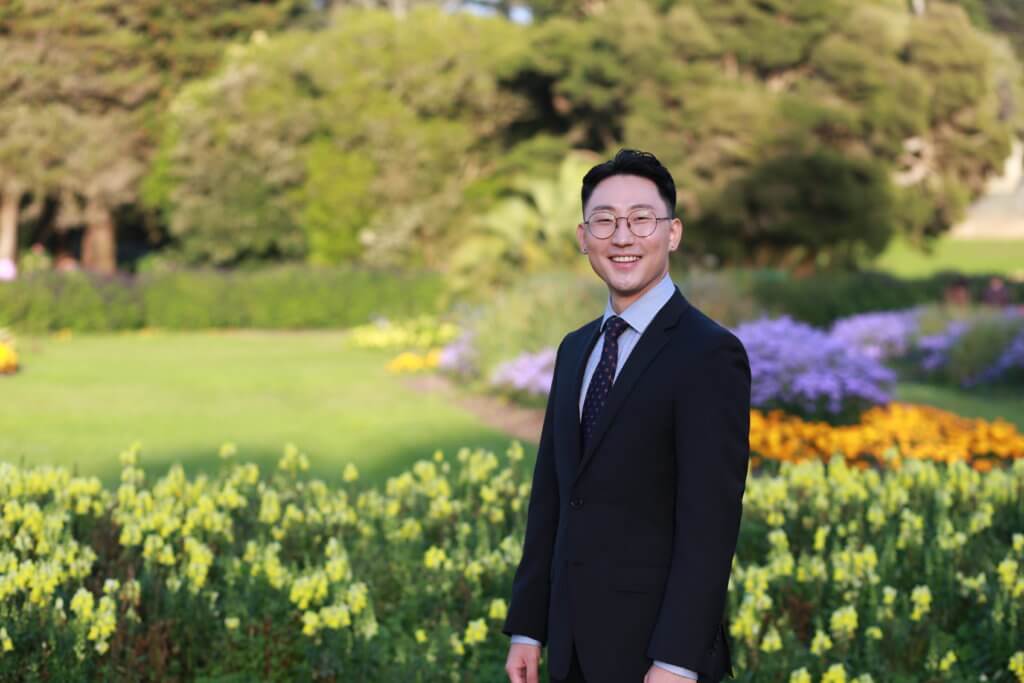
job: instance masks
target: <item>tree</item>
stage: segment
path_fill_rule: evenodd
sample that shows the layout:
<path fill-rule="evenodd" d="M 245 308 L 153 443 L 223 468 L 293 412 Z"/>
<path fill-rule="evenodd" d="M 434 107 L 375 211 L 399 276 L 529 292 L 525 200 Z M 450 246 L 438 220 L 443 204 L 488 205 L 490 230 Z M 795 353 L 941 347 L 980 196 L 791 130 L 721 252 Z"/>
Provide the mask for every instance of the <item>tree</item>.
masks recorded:
<path fill-rule="evenodd" d="M 178 248 L 189 261 L 231 264 L 246 259 L 304 255 L 314 262 L 331 263 L 356 258 L 379 265 L 438 265 L 447 253 L 465 187 L 487 173 L 529 103 L 498 85 L 501 76 L 526 48 L 524 29 L 506 21 L 418 8 L 403 20 L 383 11 L 336 11 L 329 26 L 316 32 L 299 30 L 233 51 L 218 73 L 185 89 L 170 107 L 170 121 L 147 192 L 148 201 L 160 207 Z"/>
<path fill-rule="evenodd" d="M 116 228 L 113 212 L 118 206 L 134 202 L 153 147 L 155 116 L 180 82 L 205 71 L 215 62 L 226 40 L 258 29 L 278 27 L 298 15 L 299 0 L 260 2 L 256 0 L 203 0 L 187 3 L 167 3 L 151 0 L 126 3 L 109 0 L 84 0 L 72 4 L 53 0 L 39 0 L 7 6 L 0 16 L 0 88 L 4 93 L 8 119 L 16 129 L 32 126 L 31 121 L 49 107 L 60 107 L 65 128 L 59 138 L 71 141 L 54 165 L 52 156 L 30 156 L 16 167 L 8 161 L 6 176 L 18 178 L 18 187 L 34 183 L 34 190 L 59 198 L 64 216 L 80 218 L 85 227 L 83 262 L 88 269 L 110 274 L 116 267 Z"/>

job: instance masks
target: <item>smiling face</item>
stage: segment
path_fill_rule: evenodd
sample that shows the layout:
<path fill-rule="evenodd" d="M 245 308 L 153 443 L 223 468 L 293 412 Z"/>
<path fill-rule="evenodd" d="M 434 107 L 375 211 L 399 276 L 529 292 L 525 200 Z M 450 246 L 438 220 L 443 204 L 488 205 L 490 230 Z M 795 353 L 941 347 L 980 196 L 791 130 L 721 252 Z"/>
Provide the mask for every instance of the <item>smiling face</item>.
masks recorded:
<path fill-rule="evenodd" d="M 682 235 L 683 226 L 678 218 L 670 220 L 659 220 L 653 234 L 639 239 L 628 228 L 625 220 L 618 220 L 612 236 L 606 239 L 596 239 L 582 222 L 577 226 L 577 237 L 581 250 L 586 252 L 593 270 L 607 284 L 615 312 L 620 313 L 658 283 L 668 271 L 669 252 L 677 249 Z M 610 211 L 621 218 L 636 208 L 652 208 L 658 217 L 668 216 L 669 212 L 653 181 L 643 177 L 634 175 L 613 175 L 597 184 L 584 207 L 584 216 L 588 220 L 594 212 L 600 210 Z"/>

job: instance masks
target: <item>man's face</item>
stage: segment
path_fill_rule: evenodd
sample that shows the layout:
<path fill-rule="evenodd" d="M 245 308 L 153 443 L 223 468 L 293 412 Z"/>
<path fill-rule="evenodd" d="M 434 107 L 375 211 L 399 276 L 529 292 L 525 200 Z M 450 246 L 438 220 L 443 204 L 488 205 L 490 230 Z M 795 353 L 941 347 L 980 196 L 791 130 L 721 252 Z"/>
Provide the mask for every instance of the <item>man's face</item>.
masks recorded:
<path fill-rule="evenodd" d="M 593 270 L 608 286 L 613 304 L 619 312 L 656 285 L 668 271 L 668 254 L 677 248 L 682 234 L 682 225 L 679 219 L 659 220 L 652 234 L 642 238 L 634 235 L 628 228 L 624 217 L 636 209 L 652 209 L 658 218 L 670 215 L 654 183 L 647 178 L 630 175 L 614 175 L 600 182 L 594 189 L 584 209 L 584 217 L 589 220 L 596 211 L 610 212 L 620 218 L 610 238 L 596 239 L 582 222 L 577 226 L 577 238 L 582 252 L 586 251 Z M 640 257 L 630 259 L 621 257 Z"/>

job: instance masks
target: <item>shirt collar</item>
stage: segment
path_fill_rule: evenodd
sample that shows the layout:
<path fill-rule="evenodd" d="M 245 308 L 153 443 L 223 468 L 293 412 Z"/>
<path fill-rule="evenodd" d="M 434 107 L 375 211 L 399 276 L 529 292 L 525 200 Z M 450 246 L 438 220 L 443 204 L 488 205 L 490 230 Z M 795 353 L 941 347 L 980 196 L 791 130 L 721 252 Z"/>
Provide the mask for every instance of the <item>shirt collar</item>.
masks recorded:
<path fill-rule="evenodd" d="M 641 335 L 661 308 L 665 305 L 675 292 L 676 287 L 667 272 L 664 277 L 652 288 L 642 296 L 627 307 L 619 316 L 633 329 Z M 609 317 L 616 315 L 611 305 L 611 298 L 609 294 L 601 324 L 603 330 L 605 323 Z"/>

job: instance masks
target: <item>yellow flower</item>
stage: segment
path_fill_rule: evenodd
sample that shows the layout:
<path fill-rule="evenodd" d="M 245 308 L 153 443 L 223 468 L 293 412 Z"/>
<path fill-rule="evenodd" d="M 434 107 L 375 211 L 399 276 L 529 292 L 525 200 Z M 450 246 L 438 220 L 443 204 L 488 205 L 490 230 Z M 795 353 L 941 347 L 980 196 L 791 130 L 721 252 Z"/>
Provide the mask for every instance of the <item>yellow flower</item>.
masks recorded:
<path fill-rule="evenodd" d="M 778 651 L 782 649 L 782 643 L 780 635 L 777 629 L 773 625 L 765 635 L 761 643 L 760 649 L 767 653 Z"/>
<path fill-rule="evenodd" d="M 845 669 L 842 664 L 834 664 L 822 675 L 821 683 L 846 683 L 847 678 Z"/>
<path fill-rule="evenodd" d="M 1018 553 L 1024 551 L 1024 534 L 1020 533 L 1014 533 L 1012 536 L 1012 546 L 1014 551 Z"/>
<path fill-rule="evenodd" d="M 306 611 L 303 615 L 303 626 L 302 633 L 308 636 L 314 636 L 318 632 L 321 622 L 318 612 Z"/>
<path fill-rule="evenodd" d="M 8 633 L 5 627 L 0 627 L 0 646 L 2 646 L 3 652 L 10 652 L 14 650 L 13 642 Z"/>
<path fill-rule="evenodd" d="M 238 617 L 227 617 L 225 620 L 225 627 L 229 630 L 237 630 L 240 624 L 240 621 Z"/>
<path fill-rule="evenodd" d="M 418 643 L 423 643 L 427 642 L 428 638 L 425 630 L 421 628 L 420 629 L 416 629 L 415 634 L 415 638 Z"/>
<path fill-rule="evenodd" d="M 1017 561 L 1008 557 L 997 566 L 997 571 L 1001 584 L 1007 591 L 1011 591 L 1016 582 L 1017 572 L 1019 566 Z"/>
<path fill-rule="evenodd" d="M 488 615 L 490 618 L 498 620 L 504 620 L 507 615 L 507 606 L 505 602 L 502 598 L 493 598 L 490 604 Z"/>
<path fill-rule="evenodd" d="M 367 607 L 368 603 L 368 590 L 366 584 L 362 582 L 355 582 L 349 588 L 346 594 L 347 600 L 353 614 L 357 615 Z"/>
<path fill-rule="evenodd" d="M 1022 650 L 1014 653 L 1011 657 L 1008 664 L 1008 669 L 1017 676 L 1019 682 L 1024 683 L 1024 650 Z"/>
<path fill-rule="evenodd" d="M 94 610 L 94 598 L 91 592 L 84 588 L 79 588 L 71 600 L 70 608 L 80 620 L 87 621 L 92 617 Z"/>
<path fill-rule="evenodd" d="M 466 566 L 464 572 L 465 577 L 472 581 L 478 579 L 484 572 L 484 567 L 478 560 L 471 560 Z"/>
<path fill-rule="evenodd" d="M 922 617 L 930 611 L 932 596 L 928 585 L 919 585 L 914 588 L 911 595 L 911 601 L 913 605 L 913 609 L 910 618 L 914 621 L 920 621 Z"/>
<path fill-rule="evenodd" d="M 221 459 L 228 459 L 237 454 L 237 446 L 232 442 L 224 442 L 219 449 L 218 454 Z"/>
<path fill-rule="evenodd" d="M 883 630 L 877 626 L 869 626 L 865 631 L 866 636 L 876 640 L 881 640 L 883 636 Z"/>
<path fill-rule="evenodd" d="M 487 631 L 485 620 L 481 618 L 468 622 L 465 630 L 464 639 L 466 644 L 473 644 L 482 642 L 486 639 Z"/>
<path fill-rule="evenodd" d="M 812 654 L 819 656 L 830 650 L 833 644 L 831 639 L 825 631 L 817 630 L 811 644 L 811 650 Z"/>
<path fill-rule="evenodd" d="M 320 617 L 325 627 L 330 628 L 335 630 L 349 626 L 351 622 L 350 612 L 347 606 L 343 604 L 338 604 L 321 608 L 320 613 Z"/>
<path fill-rule="evenodd" d="M 953 650 L 949 650 L 940 661 L 938 666 L 940 671 L 945 672 L 949 671 L 950 669 L 957 660 L 957 656 Z"/>
<path fill-rule="evenodd" d="M 832 614 L 830 620 L 830 628 L 832 635 L 839 639 L 851 639 L 855 634 L 858 624 L 858 617 L 855 607 L 848 605 L 835 610 Z"/>
<path fill-rule="evenodd" d="M 436 546 L 432 546 L 424 553 L 424 566 L 429 569 L 436 569 L 440 567 L 447 558 L 447 556 L 444 550 Z"/>
<path fill-rule="evenodd" d="M 805 666 L 791 672 L 789 683 L 812 683 L 812 678 Z"/>
<path fill-rule="evenodd" d="M 348 463 L 345 467 L 343 471 L 342 477 L 345 482 L 351 482 L 356 481 L 359 477 L 359 473 L 357 468 L 353 463 Z"/>

